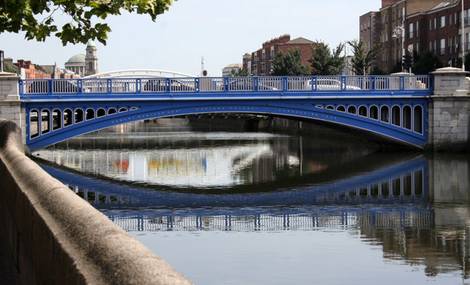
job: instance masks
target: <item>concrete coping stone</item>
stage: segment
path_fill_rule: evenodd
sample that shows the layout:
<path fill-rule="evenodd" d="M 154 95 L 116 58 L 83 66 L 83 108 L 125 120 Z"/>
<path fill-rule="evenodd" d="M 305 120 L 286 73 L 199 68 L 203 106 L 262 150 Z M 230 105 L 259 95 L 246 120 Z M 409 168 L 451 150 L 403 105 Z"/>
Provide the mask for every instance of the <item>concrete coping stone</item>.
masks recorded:
<path fill-rule="evenodd" d="M 458 75 L 465 76 L 469 74 L 470 74 L 469 72 L 465 71 L 464 72 L 461 68 L 451 67 L 443 67 L 445 68 L 440 68 L 430 73 L 433 75 Z"/>
<path fill-rule="evenodd" d="M 53 237 L 73 263 L 69 266 L 76 269 L 78 275 L 82 276 L 87 284 L 191 284 L 191 282 L 174 270 L 163 260 L 111 221 L 104 215 L 74 193 L 59 181 L 52 177 L 33 161 L 25 155 L 21 137 L 21 131 L 15 123 L 0 119 L 0 158 L 23 194 L 29 202 L 31 207 L 44 222 Z"/>
<path fill-rule="evenodd" d="M 16 74 L 14 73 L 4 72 L 0 72 L 0 80 L 5 79 L 17 79 L 21 78 Z"/>

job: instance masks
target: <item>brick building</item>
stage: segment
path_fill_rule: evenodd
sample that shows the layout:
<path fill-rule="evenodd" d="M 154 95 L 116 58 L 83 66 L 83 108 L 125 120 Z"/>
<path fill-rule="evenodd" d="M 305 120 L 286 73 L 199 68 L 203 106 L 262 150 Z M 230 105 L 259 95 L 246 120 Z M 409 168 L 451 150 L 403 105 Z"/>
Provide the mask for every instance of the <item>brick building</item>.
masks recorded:
<path fill-rule="evenodd" d="M 454 5 L 459 0 L 449 0 L 445 1 L 441 0 L 382 0 L 382 6 L 380 10 L 366 13 L 360 17 L 360 40 L 364 42 L 369 49 L 375 46 L 379 46 L 381 51 L 375 63 L 376 67 L 385 72 L 391 72 L 400 70 L 403 53 L 402 46 L 409 49 L 410 51 L 415 50 L 421 52 L 430 46 L 426 39 L 430 31 L 425 28 L 430 26 L 426 15 L 431 12 L 438 13 L 437 11 L 445 10 Z M 405 37 L 403 40 L 401 28 L 405 30 Z"/>
<path fill-rule="evenodd" d="M 42 68 L 38 65 L 34 64 L 31 61 L 19 60 L 15 64 L 19 71 L 19 76 L 20 74 L 21 78 L 28 79 L 48 79 L 52 78 L 52 74 L 48 73 Z"/>
<path fill-rule="evenodd" d="M 413 50 L 418 53 L 431 52 L 437 55 L 443 65 L 455 66 L 458 60 L 461 56 L 461 0 L 455 0 L 453 1 L 444 1 L 427 11 L 409 15 L 406 20 L 406 37 L 405 44 L 409 51 Z M 464 14 L 465 20 L 465 52 L 469 52 L 469 39 L 470 27 L 468 18 L 470 15 L 470 0 L 465 0 L 465 10 Z"/>
<path fill-rule="evenodd" d="M 263 43 L 262 48 L 252 53 L 251 54 L 251 58 L 248 53 L 243 56 L 243 68 L 248 71 L 249 74 L 261 76 L 266 75 L 270 75 L 272 71 L 272 62 L 278 53 L 285 53 L 291 50 L 299 50 L 301 55 L 301 61 L 303 65 L 308 66 L 310 65 L 309 60 L 311 59 L 315 42 L 309 40 L 301 37 L 291 40 L 290 35 L 284 35 Z"/>

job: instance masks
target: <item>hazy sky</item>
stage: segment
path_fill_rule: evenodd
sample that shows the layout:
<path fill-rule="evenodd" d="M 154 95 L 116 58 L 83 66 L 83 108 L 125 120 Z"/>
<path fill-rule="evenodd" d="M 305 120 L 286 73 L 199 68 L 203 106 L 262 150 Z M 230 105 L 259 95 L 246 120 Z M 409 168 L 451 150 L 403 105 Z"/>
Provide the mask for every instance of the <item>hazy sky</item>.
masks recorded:
<path fill-rule="evenodd" d="M 168 12 L 158 18 L 156 22 L 152 22 L 148 16 L 129 14 L 108 18 L 112 30 L 106 46 L 98 44 L 99 67 L 100 71 L 142 68 L 171 70 L 196 75 L 200 73 L 201 56 L 205 57 L 206 67 L 210 74 L 216 76 L 221 74 L 221 69 L 227 64 L 240 63 L 243 53 L 257 50 L 264 41 L 288 33 L 294 38 L 302 36 L 312 40 L 322 40 L 333 46 L 341 42 L 358 38 L 359 28 L 359 16 L 371 10 L 378 10 L 381 0 L 331 0 L 327 1 L 309 0 L 196 0 L 179 0 L 173 4 Z M 5 50 L 5 56 L 17 59 L 29 59 L 38 64 L 51 64 L 55 62 L 62 67 L 69 57 L 75 54 L 85 52 L 85 45 L 69 45 L 64 47 L 59 40 L 52 38 L 45 42 L 25 41 L 23 34 L 10 34 L 2 33 L 0 37 L 0 49 Z"/>

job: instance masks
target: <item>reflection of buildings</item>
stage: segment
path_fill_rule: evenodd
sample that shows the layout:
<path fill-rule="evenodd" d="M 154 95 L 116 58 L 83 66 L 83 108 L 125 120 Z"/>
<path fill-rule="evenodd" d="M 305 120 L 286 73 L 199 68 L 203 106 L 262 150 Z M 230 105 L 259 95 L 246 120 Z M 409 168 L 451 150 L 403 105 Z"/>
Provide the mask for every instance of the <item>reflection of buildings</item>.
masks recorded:
<path fill-rule="evenodd" d="M 140 151 L 126 152 L 109 150 L 105 151 L 76 151 L 72 152 L 60 150 L 50 151 L 46 150 L 39 152 L 41 157 L 67 167 L 77 170 L 106 176 L 122 180 L 142 182 L 161 185 L 180 186 L 207 187 L 236 185 L 247 179 L 252 182 L 253 177 L 247 177 L 243 175 L 244 169 L 251 166 L 258 159 L 265 156 L 272 157 L 273 151 L 268 143 L 258 143 L 238 146 L 190 149 L 178 149 L 147 151 Z"/>

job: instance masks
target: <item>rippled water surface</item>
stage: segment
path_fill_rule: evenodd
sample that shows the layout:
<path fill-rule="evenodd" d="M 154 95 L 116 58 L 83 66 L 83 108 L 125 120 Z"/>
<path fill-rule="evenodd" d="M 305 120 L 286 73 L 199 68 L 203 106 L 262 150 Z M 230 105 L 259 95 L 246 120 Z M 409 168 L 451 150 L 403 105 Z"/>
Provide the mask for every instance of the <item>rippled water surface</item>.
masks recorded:
<path fill-rule="evenodd" d="M 345 140 L 333 135 L 284 135 L 265 132 L 244 132 L 196 131 L 189 125 L 179 122 L 178 127 L 159 124 L 142 124 L 122 127 L 82 137 L 34 154 L 46 170 L 104 213 L 112 220 L 170 263 L 174 268 L 198 284 L 469 284 L 470 216 L 469 159 L 464 155 L 427 157 L 415 152 L 381 153 L 359 140 Z"/>

